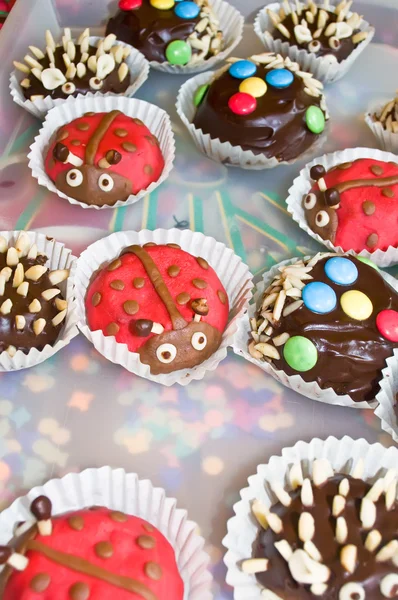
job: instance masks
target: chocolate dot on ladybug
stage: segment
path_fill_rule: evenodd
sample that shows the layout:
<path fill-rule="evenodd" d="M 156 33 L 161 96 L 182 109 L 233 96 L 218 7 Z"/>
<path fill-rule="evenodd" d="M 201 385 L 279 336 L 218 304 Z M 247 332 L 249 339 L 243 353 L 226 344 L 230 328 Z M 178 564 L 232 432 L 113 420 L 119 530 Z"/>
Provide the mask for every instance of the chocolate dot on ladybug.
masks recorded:
<path fill-rule="evenodd" d="M 146 319 L 139 319 L 130 323 L 130 329 L 132 333 L 140 337 L 147 337 L 152 331 L 153 325 L 153 321 Z"/>
<path fill-rule="evenodd" d="M 325 168 L 321 165 L 316 165 L 311 168 L 310 172 L 310 176 L 312 180 L 317 181 L 321 178 L 326 174 L 326 172 Z"/>
<path fill-rule="evenodd" d="M 340 202 L 340 194 L 337 189 L 333 188 L 328 188 L 324 193 L 325 200 L 328 206 L 335 206 L 339 204 Z"/>
<path fill-rule="evenodd" d="M 203 298 L 192 300 L 191 307 L 195 313 L 202 316 L 206 316 L 209 312 L 209 307 L 207 303 L 207 299 Z"/>
<path fill-rule="evenodd" d="M 69 149 L 63 144 L 61 143 L 57 143 L 54 148 L 53 153 L 53 155 L 55 159 L 61 162 L 66 162 L 68 158 L 69 153 Z"/>
<path fill-rule="evenodd" d="M 116 150 L 112 149 L 107 152 L 105 157 L 109 164 L 117 164 L 121 161 L 122 157 L 122 155 Z"/>

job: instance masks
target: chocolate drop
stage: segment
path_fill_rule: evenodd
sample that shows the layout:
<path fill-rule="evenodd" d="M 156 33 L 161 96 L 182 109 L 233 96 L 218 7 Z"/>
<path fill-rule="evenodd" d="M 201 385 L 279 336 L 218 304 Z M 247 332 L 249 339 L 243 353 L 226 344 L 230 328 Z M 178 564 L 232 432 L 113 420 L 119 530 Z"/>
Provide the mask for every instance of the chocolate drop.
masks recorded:
<path fill-rule="evenodd" d="M 81 145 L 81 141 L 77 139 L 71 141 L 71 145 L 75 146 L 79 146 Z"/>
<path fill-rule="evenodd" d="M 201 268 L 205 269 L 206 271 L 209 267 L 209 265 L 207 261 L 201 257 L 197 257 L 197 262 Z"/>
<path fill-rule="evenodd" d="M 177 249 L 181 249 L 181 246 L 175 243 L 168 243 L 167 246 L 171 248 Z"/>
<path fill-rule="evenodd" d="M 204 316 L 206 316 L 209 312 L 209 307 L 207 303 L 207 300 L 203 298 L 199 298 L 192 301 L 191 306 L 194 312 L 199 315 Z"/>
<path fill-rule="evenodd" d="M 95 113 L 90 111 L 91 112 L 86 112 L 84 115 L 84 116 L 89 117 L 91 117 L 95 115 Z"/>
<path fill-rule="evenodd" d="M 122 138 L 127 136 L 128 135 L 128 131 L 124 129 L 118 128 L 116 130 L 115 128 L 114 134 L 118 137 L 122 137 Z"/>
<path fill-rule="evenodd" d="M 324 193 L 325 200 L 329 207 L 330 206 L 335 206 L 340 203 L 340 194 L 337 189 L 333 188 L 328 188 Z"/>
<path fill-rule="evenodd" d="M 119 511 L 112 511 L 109 516 L 115 522 L 122 523 L 127 521 L 128 520 L 128 516 L 126 514 Z"/>
<path fill-rule="evenodd" d="M 196 278 L 192 280 L 192 283 L 196 288 L 201 289 L 206 289 L 207 287 L 207 282 L 201 279 L 197 278 Z"/>
<path fill-rule="evenodd" d="M 368 200 L 365 200 L 362 205 L 362 209 L 365 215 L 369 216 L 374 214 L 376 207 L 374 203 Z"/>
<path fill-rule="evenodd" d="M 140 126 L 144 126 L 144 125 L 143 121 L 137 118 L 133 118 L 134 123 Z"/>
<path fill-rule="evenodd" d="M 147 164 L 148 165 L 145 165 L 143 170 L 146 175 L 152 175 L 153 173 L 153 167 L 151 165 Z"/>
<path fill-rule="evenodd" d="M 108 271 L 113 271 L 119 268 L 121 265 L 122 264 L 120 258 L 116 259 L 109 264 L 107 268 Z"/>
<path fill-rule="evenodd" d="M 184 305 L 188 303 L 190 299 L 190 295 L 188 293 L 184 292 L 181 292 L 176 298 L 177 303 L 181 305 Z"/>
<path fill-rule="evenodd" d="M 66 162 L 69 155 L 69 151 L 67 147 L 63 144 L 61 143 L 57 143 L 54 148 L 53 151 L 53 157 L 57 160 L 61 162 Z"/>
<path fill-rule="evenodd" d="M 71 516 L 68 520 L 68 523 L 71 529 L 76 530 L 74 531 L 79 531 L 83 530 L 84 526 L 84 520 L 82 516 L 80 515 L 73 515 L 75 516 Z"/>
<path fill-rule="evenodd" d="M 310 176 L 312 180 L 317 181 L 321 178 L 326 174 L 326 172 L 325 168 L 321 165 L 316 165 L 311 168 L 310 172 Z"/>
<path fill-rule="evenodd" d="M 384 171 L 383 168 L 379 165 L 372 165 L 370 168 L 370 170 L 373 174 L 377 176 L 382 175 Z"/>
<path fill-rule="evenodd" d="M 146 562 L 144 569 L 146 575 L 151 579 L 155 581 L 159 581 L 162 577 L 162 569 L 160 565 L 157 563 L 152 561 L 147 563 Z"/>
<path fill-rule="evenodd" d="M 135 315 L 139 310 L 139 303 L 134 300 L 129 300 L 125 302 L 124 301 L 123 307 L 126 314 L 131 315 Z"/>
<path fill-rule="evenodd" d="M 137 150 L 137 146 L 129 142 L 125 142 L 122 144 L 122 148 L 126 151 L 132 153 L 136 152 Z"/>
<path fill-rule="evenodd" d="M 147 523 L 146 522 L 143 526 L 144 529 L 149 532 L 154 532 L 155 530 L 155 529 L 151 524 Z"/>
<path fill-rule="evenodd" d="M 90 126 L 89 123 L 82 121 L 84 122 L 81 122 L 76 125 L 77 129 L 78 129 L 82 131 L 86 131 L 88 130 Z"/>
<path fill-rule="evenodd" d="M 115 290 L 120 291 L 124 290 L 125 286 L 124 282 L 121 280 L 114 280 L 110 283 L 110 287 Z"/>
<path fill-rule="evenodd" d="M 119 332 L 119 328 L 120 329 L 118 324 L 114 322 L 111 322 L 106 328 L 106 335 L 110 336 L 114 336 Z"/>
<path fill-rule="evenodd" d="M 145 279 L 141 277 L 134 278 L 133 285 L 136 289 L 140 289 L 144 287 L 145 283 Z"/>
<path fill-rule="evenodd" d="M 225 305 L 227 302 L 227 298 L 228 300 L 226 293 L 222 290 L 218 290 L 217 294 L 222 304 Z"/>
<path fill-rule="evenodd" d="M 90 596 L 90 590 L 87 584 L 86 584 L 82 582 L 78 582 L 74 584 L 73 584 L 69 590 L 69 596 L 71 600 L 88 600 Z"/>
<path fill-rule="evenodd" d="M 12 552 L 11 548 L 7 546 L 0 546 L 0 565 L 1 565 L 5 564 L 10 557 L 12 553 Z"/>
<path fill-rule="evenodd" d="M 147 535 L 138 536 L 137 543 L 141 548 L 146 549 L 151 549 L 155 548 L 156 544 L 156 540 L 153 536 Z"/>
<path fill-rule="evenodd" d="M 122 155 L 116 150 L 113 149 L 107 152 L 105 157 L 108 162 L 108 163 L 112 165 L 117 164 L 121 161 L 122 157 Z"/>
<path fill-rule="evenodd" d="M 105 559 L 110 558 L 113 556 L 114 550 L 112 544 L 108 541 L 101 541 L 103 542 L 98 542 L 95 546 L 95 552 L 98 557 L 101 558 Z"/>
<path fill-rule="evenodd" d="M 38 521 L 47 520 L 51 519 L 52 508 L 52 504 L 49 498 L 43 495 L 41 495 L 32 502 L 30 508 L 31 511 Z"/>
<path fill-rule="evenodd" d="M 353 163 L 351 162 L 344 162 L 346 163 L 342 163 L 336 167 L 341 170 L 345 170 L 350 169 Z"/>
<path fill-rule="evenodd" d="M 149 242 L 145 244 L 144 243 L 143 248 L 153 247 L 157 245 L 157 244 L 153 242 Z"/>
<path fill-rule="evenodd" d="M 379 239 L 379 237 L 377 233 L 373 233 L 369 235 L 366 241 L 366 245 L 370 248 L 374 248 L 377 244 Z"/>
<path fill-rule="evenodd" d="M 92 305 L 95 307 L 99 305 L 102 299 L 102 294 L 99 292 L 95 292 L 92 297 Z"/>
<path fill-rule="evenodd" d="M 393 198 L 395 194 L 393 189 L 389 187 L 385 187 L 387 188 L 383 188 L 381 194 L 386 197 L 391 198 Z"/>
<path fill-rule="evenodd" d="M 175 265 L 171 265 L 167 270 L 168 275 L 173 278 L 177 277 L 179 275 L 180 271 L 181 270 L 179 266 Z"/>
<path fill-rule="evenodd" d="M 139 319 L 130 323 L 130 331 L 135 335 L 142 337 L 147 337 L 151 332 L 153 325 L 153 321 L 146 319 Z"/>
<path fill-rule="evenodd" d="M 51 578 L 49 574 L 45 573 L 39 573 L 32 578 L 29 585 L 32 591 L 36 592 L 37 593 L 41 593 L 45 591 L 48 587 L 51 581 Z"/>
<path fill-rule="evenodd" d="M 57 142 L 62 141 L 68 138 L 69 134 L 69 132 L 65 130 L 60 130 L 57 135 L 56 140 Z"/>

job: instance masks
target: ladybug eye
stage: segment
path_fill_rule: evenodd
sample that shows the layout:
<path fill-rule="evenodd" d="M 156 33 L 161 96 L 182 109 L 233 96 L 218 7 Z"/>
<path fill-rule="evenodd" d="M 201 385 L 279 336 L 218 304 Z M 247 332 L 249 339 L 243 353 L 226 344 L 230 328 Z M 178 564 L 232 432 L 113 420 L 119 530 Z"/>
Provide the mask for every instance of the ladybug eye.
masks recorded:
<path fill-rule="evenodd" d="M 381 581 L 380 585 L 380 589 L 384 597 L 388 598 L 392 598 L 396 596 L 396 592 L 398 589 L 398 574 L 389 574 L 384 577 Z"/>
<path fill-rule="evenodd" d="M 201 332 L 195 332 L 192 337 L 191 339 L 191 343 L 194 349 L 200 351 L 204 349 L 206 347 L 207 343 L 207 338 L 205 334 Z"/>
<path fill-rule="evenodd" d="M 107 174 L 102 174 L 98 180 L 98 184 L 101 190 L 107 192 L 109 192 L 113 189 L 114 185 L 114 181 L 113 181 L 112 177 Z"/>
<path fill-rule="evenodd" d="M 315 206 L 317 199 L 315 194 L 314 193 L 310 193 L 306 195 L 304 199 L 304 206 L 307 210 L 311 210 Z"/>
<path fill-rule="evenodd" d="M 316 216 L 316 225 L 320 227 L 324 227 L 329 224 L 330 219 L 329 214 L 325 211 L 319 211 Z"/>
<path fill-rule="evenodd" d="M 171 344 L 167 343 L 161 345 L 157 348 L 156 353 L 158 360 L 163 363 L 166 364 L 173 362 L 177 354 L 177 350 L 175 346 Z"/>
<path fill-rule="evenodd" d="M 62 91 L 66 94 L 73 94 L 76 90 L 76 85 L 70 82 L 66 82 L 62 87 Z"/>
<path fill-rule="evenodd" d="M 89 82 L 90 87 L 93 89 L 98 90 L 102 88 L 103 84 L 102 80 L 101 80 L 97 77 L 92 77 Z"/>
<path fill-rule="evenodd" d="M 355 582 L 349 582 L 343 586 L 340 590 L 339 595 L 339 600 L 365 600 L 366 596 L 365 590 L 361 585 Z"/>
<path fill-rule="evenodd" d="M 317 40 L 312 40 L 308 46 L 309 51 L 313 53 L 315 53 L 319 51 L 321 47 L 321 45 L 319 41 Z"/>
<path fill-rule="evenodd" d="M 70 187 L 77 187 L 81 185 L 83 181 L 83 175 L 80 171 L 76 169 L 72 169 L 67 173 L 66 177 L 66 181 Z"/>

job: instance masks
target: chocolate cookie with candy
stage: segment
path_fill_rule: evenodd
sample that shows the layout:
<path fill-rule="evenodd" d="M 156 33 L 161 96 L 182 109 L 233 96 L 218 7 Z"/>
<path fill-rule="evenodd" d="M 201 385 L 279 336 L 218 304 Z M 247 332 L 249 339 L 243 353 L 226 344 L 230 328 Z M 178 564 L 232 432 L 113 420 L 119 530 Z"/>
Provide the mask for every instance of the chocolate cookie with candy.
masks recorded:
<path fill-rule="evenodd" d="M 345 251 L 352 249 L 356 252 L 364 250 L 372 252 L 378 249 L 385 251 L 389 246 L 398 247 L 398 229 L 395 225 L 398 221 L 398 164 L 365 158 L 361 158 L 351 163 L 343 163 L 326 172 L 322 165 L 313 166 L 309 174 L 315 182 L 311 190 L 303 199 L 305 215 L 310 228 L 324 240 L 328 240 Z"/>
<path fill-rule="evenodd" d="M 37 521 L 22 523 L 17 528 L 14 539 L 10 545 L 0 547 L 0 564 L 7 565 L 0 575 L 0 592 L 2 600 L 37 600 L 41 598 L 51 600 L 109 600 L 112 596 L 120 600 L 182 600 L 184 595 L 184 585 L 177 566 L 173 548 L 161 532 L 143 519 L 105 508 L 98 507 L 52 517 L 52 507 L 50 499 L 41 495 L 32 502 L 30 509 Z"/>
<path fill-rule="evenodd" d="M 164 168 L 164 159 L 157 139 L 141 120 L 129 117 L 116 110 L 108 113 L 88 113 L 64 126 L 58 131 L 48 151 L 45 161 L 46 172 L 61 192 L 86 204 L 100 206 L 113 205 L 118 201 L 125 201 L 130 195 L 134 195 L 145 189 L 153 182 L 158 180 Z"/>
<path fill-rule="evenodd" d="M 134 245 L 126 248 L 119 257 L 98 272 L 89 287 L 85 301 L 88 325 L 92 331 L 101 330 L 105 336 L 114 336 L 117 342 L 127 345 L 128 349 L 139 354 L 141 362 L 149 365 L 152 374 L 165 374 L 199 365 L 211 356 L 219 347 L 228 321 L 229 305 L 227 294 L 216 273 L 204 258 L 192 256 L 175 244 L 159 245 L 149 243 L 142 246 Z"/>

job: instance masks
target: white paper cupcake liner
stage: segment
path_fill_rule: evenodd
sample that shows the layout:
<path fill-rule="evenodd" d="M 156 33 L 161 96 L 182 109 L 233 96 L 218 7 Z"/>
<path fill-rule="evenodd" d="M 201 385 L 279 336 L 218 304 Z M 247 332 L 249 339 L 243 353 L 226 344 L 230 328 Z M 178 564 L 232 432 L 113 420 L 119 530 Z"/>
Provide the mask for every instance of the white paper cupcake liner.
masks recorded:
<path fill-rule="evenodd" d="M 376 138 L 379 146 L 385 151 L 392 152 L 398 155 L 398 133 L 388 132 L 378 120 L 374 120 L 374 115 L 379 118 L 387 102 L 385 102 L 380 103 L 380 102 L 370 108 L 368 112 L 365 115 L 365 121 L 368 126 Z"/>
<path fill-rule="evenodd" d="M 333 245 L 331 241 L 322 239 L 319 235 L 313 232 L 308 225 L 303 206 L 303 198 L 310 190 L 314 183 L 310 177 L 310 170 L 312 166 L 320 164 L 328 171 L 335 166 L 347 162 L 351 162 L 361 158 L 370 158 L 381 161 L 390 162 L 398 162 L 398 157 L 392 153 L 370 148 L 349 148 L 344 150 L 324 155 L 313 160 L 306 165 L 300 172 L 299 176 L 294 180 L 292 185 L 289 190 L 286 202 L 288 211 L 303 230 L 307 232 L 313 239 L 327 247 L 330 251 L 339 252 L 344 252 L 340 246 Z M 385 268 L 398 263 L 398 248 L 391 246 L 385 251 L 378 249 L 371 253 L 365 249 L 357 254 L 370 259 L 380 267 Z"/>
<path fill-rule="evenodd" d="M 244 18 L 239 11 L 228 2 L 224 0 L 212 0 L 211 7 L 218 18 L 220 23 L 220 30 L 223 31 L 225 47 L 219 54 L 208 59 L 191 65 L 172 65 L 167 62 L 150 61 L 150 66 L 154 69 L 167 73 L 181 75 L 191 75 L 212 69 L 224 61 L 227 57 L 240 42 L 243 36 Z"/>
<path fill-rule="evenodd" d="M 391 435 L 394 441 L 398 443 L 398 413 L 393 409 L 398 402 L 398 350 L 395 350 L 394 357 L 388 358 L 386 367 L 383 371 L 383 379 L 381 383 L 381 390 L 377 397 L 379 404 L 375 411 L 375 415 L 380 418 L 382 429 Z"/>
<path fill-rule="evenodd" d="M 308 159 L 321 150 L 327 138 L 328 121 L 323 132 L 309 149 L 295 158 L 289 161 L 279 161 L 275 158 L 268 158 L 261 154 L 255 154 L 251 151 L 247 150 L 243 150 L 241 146 L 234 146 L 229 142 L 222 142 L 217 138 L 211 138 L 210 134 L 204 134 L 202 130 L 195 127 L 193 123 L 197 108 L 195 107 L 193 99 L 196 91 L 200 86 L 207 83 L 211 83 L 214 77 L 215 73 L 202 73 L 186 81 L 181 87 L 178 93 L 176 105 L 177 112 L 194 141 L 199 150 L 213 160 L 221 163 L 227 166 L 240 167 L 246 169 L 257 170 L 274 168 L 281 165 L 288 165 L 293 164 L 299 160 Z"/>
<path fill-rule="evenodd" d="M 258 465 L 257 473 L 248 478 L 249 486 L 240 492 L 241 499 L 234 507 L 235 516 L 228 521 L 228 533 L 222 543 L 227 549 L 224 561 L 227 567 L 227 583 L 234 587 L 234 600 L 261 600 L 261 587 L 257 582 L 255 576 L 243 573 L 238 566 L 242 560 L 249 558 L 253 555 L 253 545 L 259 533 L 259 527 L 252 515 L 251 506 L 253 500 L 258 499 L 268 507 L 272 506 L 277 500 L 270 488 L 270 482 L 281 482 L 286 489 L 290 489 L 288 482 L 288 471 L 293 464 L 301 463 L 304 477 L 310 476 L 312 464 L 315 459 L 328 459 L 336 473 L 353 475 L 355 467 L 363 460 L 364 468 L 363 480 L 373 484 L 376 479 L 387 472 L 391 468 L 396 468 L 398 457 L 398 449 L 393 447 L 386 448 L 379 444 L 370 444 L 364 439 L 354 440 L 347 436 L 340 440 L 333 437 L 322 440 L 315 438 L 309 443 L 299 441 L 295 446 L 282 449 L 282 456 L 272 456 L 267 464 Z"/>
<path fill-rule="evenodd" d="M 79 333 L 77 327 L 78 318 L 76 304 L 73 293 L 73 283 L 76 267 L 76 257 L 72 256 L 72 251 L 65 247 L 65 245 L 53 239 L 32 231 L 27 231 L 25 233 L 29 236 L 32 246 L 35 242 L 39 251 L 44 253 L 48 258 L 46 265 L 50 270 L 63 269 L 70 269 L 70 274 L 67 280 L 61 283 L 59 286 L 64 296 L 68 301 L 68 309 L 63 328 L 57 341 L 53 346 L 47 345 L 40 351 L 34 348 L 26 354 L 19 350 L 15 355 L 12 359 L 6 351 L 0 353 L 0 372 L 13 371 L 32 367 L 41 363 L 51 357 L 68 344 Z M 21 231 L 1 231 L 0 236 L 2 236 L 9 242 L 15 243 Z"/>
<path fill-rule="evenodd" d="M 28 155 L 29 163 L 33 176 L 38 180 L 39 184 L 75 205 L 78 205 L 85 209 L 110 209 L 133 204 L 152 192 L 167 179 L 172 169 L 175 155 L 175 142 L 169 115 L 165 111 L 154 105 L 142 100 L 114 96 L 108 97 L 100 96 L 93 98 L 69 99 L 53 109 L 46 116 L 43 126 L 31 147 Z M 45 170 L 45 158 L 53 137 L 57 130 L 66 124 L 88 112 L 108 112 L 113 110 L 119 110 L 128 116 L 141 119 L 149 129 L 158 139 L 165 163 L 163 171 L 159 179 L 135 195 L 131 195 L 126 201 L 118 201 L 112 205 L 99 206 L 86 204 L 68 196 L 59 190 L 47 174 Z"/>
<path fill-rule="evenodd" d="M 284 371 L 276 369 L 271 363 L 264 362 L 256 359 L 251 356 L 248 350 L 248 343 L 251 339 L 250 334 L 251 330 L 250 321 L 256 314 L 257 306 L 261 300 L 264 291 L 270 284 L 275 276 L 278 272 L 278 268 L 290 264 L 294 264 L 301 259 L 297 258 L 286 260 L 276 265 L 269 271 L 263 275 L 263 280 L 257 284 L 253 299 L 249 306 L 247 314 L 242 317 L 239 322 L 238 329 L 233 342 L 233 349 L 236 353 L 257 366 L 282 384 L 304 396 L 317 401 L 332 405 L 337 405 L 360 409 L 365 409 L 374 408 L 378 400 L 378 394 L 373 402 L 354 402 L 349 395 L 338 395 L 331 388 L 325 389 L 321 389 L 317 382 L 306 382 L 299 374 L 291 376 L 287 375 Z M 398 280 L 383 271 L 379 271 L 381 275 L 394 290 L 398 293 Z M 396 356 L 397 367 L 398 369 L 398 353 Z M 311 258 L 307 256 L 304 260 Z M 345 254 L 355 254 L 351 252 Z"/>
<path fill-rule="evenodd" d="M 318 57 L 304 49 L 290 45 L 290 42 L 272 38 L 271 32 L 274 27 L 267 13 L 267 9 L 279 11 L 283 4 L 275 2 L 268 5 L 259 11 L 255 20 L 254 27 L 255 32 L 268 51 L 272 51 L 280 54 L 285 57 L 289 56 L 292 61 L 298 62 L 303 70 L 313 73 L 315 78 L 325 83 L 332 83 L 342 78 L 350 69 L 358 57 L 371 41 L 376 30 L 367 22 L 363 20 L 360 27 L 360 31 L 369 31 L 368 37 L 355 48 L 355 49 L 346 59 L 339 63 L 334 61 L 330 61 L 327 57 Z M 334 8 L 333 3 L 330 3 L 330 9 Z M 348 17 L 352 14 L 351 10 L 348 14 Z"/>
<path fill-rule="evenodd" d="M 139 232 L 130 231 L 115 233 L 94 243 L 83 252 L 78 260 L 75 279 L 75 294 L 77 301 L 80 330 L 102 355 L 112 362 L 119 364 L 129 371 L 152 381 L 168 386 L 175 384 L 186 385 L 192 381 L 202 379 L 207 371 L 213 371 L 227 355 L 227 348 L 231 345 L 240 319 L 247 309 L 253 285 L 252 276 L 247 267 L 233 251 L 213 238 L 188 230 L 183 231 L 175 229 L 165 230 L 160 229 L 153 231 L 144 230 Z M 105 264 L 116 258 L 125 247 L 135 244 L 142 245 L 149 242 L 160 244 L 177 243 L 182 249 L 195 256 L 201 256 L 212 266 L 226 290 L 230 305 L 230 311 L 228 325 L 222 336 L 222 341 L 218 350 L 206 361 L 192 369 L 184 369 L 168 374 L 154 375 L 150 373 L 149 365 L 141 363 L 138 353 L 130 352 L 125 344 L 118 343 L 113 336 L 104 336 L 102 331 L 91 331 L 87 324 L 85 306 L 85 298 L 92 276 Z"/>
<path fill-rule="evenodd" d="M 8 508 L 0 514 L 0 544 L 7 544 L 13 537 L 14 526 L 19 522 L 33 520 L 29 508 L 32 501 L 42 494 L 49 497 L 53 506 L 52 514 L 54 516 L 94 506 L 104 507 L 142 518 L 160 530 L 175 550 L 177 564 L 184 583 L 184 600 L 211 600 L 213 596 L 211 592 L 212 577 L 208 569 L 209 557 L 203 550 L 205 540 L 196 533 L 197 525 L 188 519 L 186 510 L 177 508 L 175 499 L 167 497 L 164 489 L 154 487 L 149 480 L 140 480 L 136 473 L 127 473 L 122 469 L 113 469 L 109 467 L 87 469 L 80 473 L 71 473 L 60 479 L 54 479 L 34 488 L 25 496 L 19 498 Z"/>
<path fill-rule="evenodd" d="M 78 94 L 76 98 L 84 98 L 91 99 L 95 98 L 120 97 L 132 97 L 148 78 L 150 68 L 149 63 L 143 55 L 137 50 L 129 45 L 117 40 L 114 45 L 118 45 L 131 49 L 131 54 L 125 60 L 130 72 L 131 84 L 124 93 L 120 95 L 110 92 L 105 93 L 97 92 L 89 92 L 85 94 Z M 10 76 L 10 90 L 13 101 L 39 119 L 43 119 L 47 112 L 53 108 L 62 105 L 67 99 L 54 99 L 49 96 L 33 101 L 25 99 L 19 82 L 24 78 L 24 74 L 15 69 Z M 90 36 L 89 40 L 91 45 L 95 45 L 104 37 Z"/>

